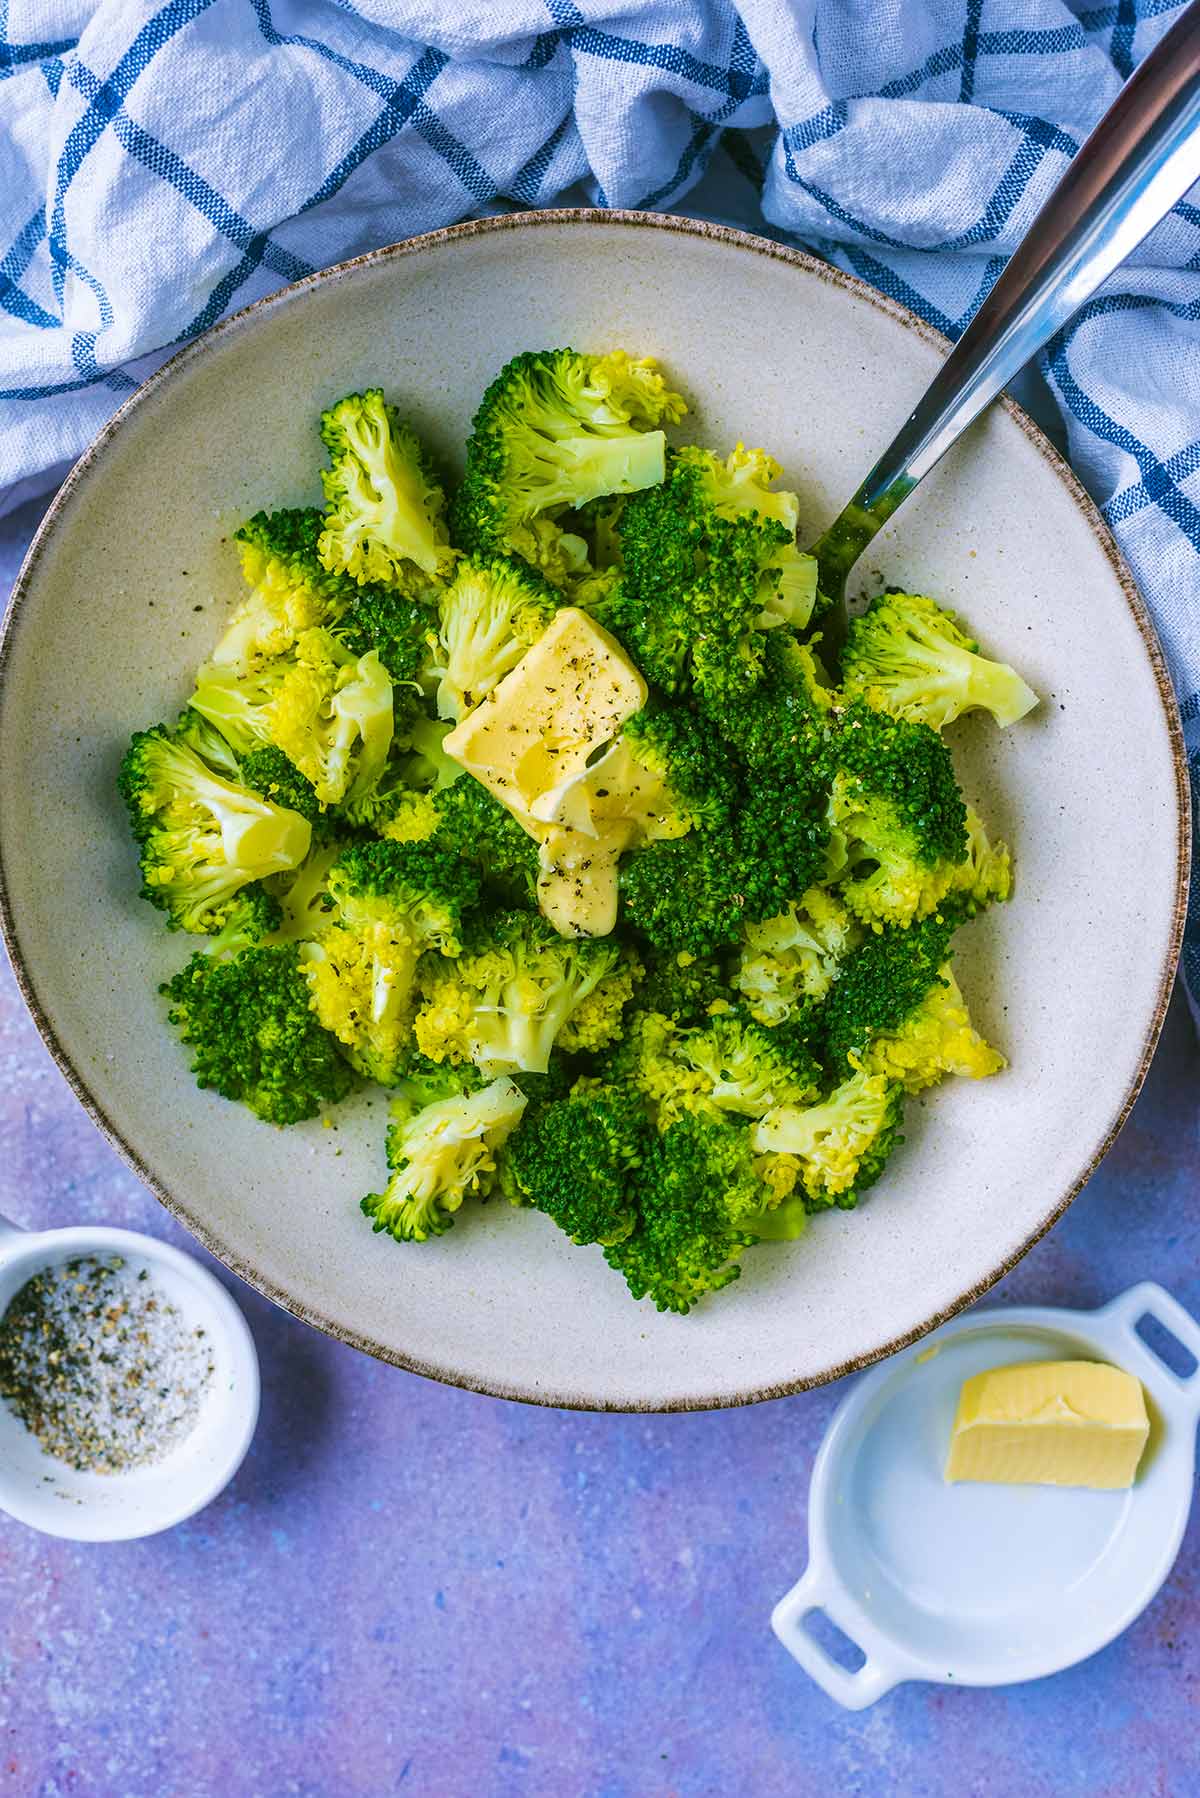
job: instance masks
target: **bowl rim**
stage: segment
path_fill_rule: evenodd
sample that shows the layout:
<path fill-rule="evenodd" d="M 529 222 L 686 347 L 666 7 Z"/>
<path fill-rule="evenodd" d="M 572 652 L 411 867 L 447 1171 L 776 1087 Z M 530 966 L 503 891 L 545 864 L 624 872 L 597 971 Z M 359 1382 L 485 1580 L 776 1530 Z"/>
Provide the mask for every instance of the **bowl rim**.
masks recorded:
<path fill-rule="evenodd" d="M 140 1180 L 201 1245 L 269 1301 L 335 1339 L 424 1378 L 495 1397 L 573 1410 L 663 1413 L 738 1407 L 816 1388 L 882 1361 L 941 1326 L 993 1288 L 1056 1223 L 1111 1149 L 1143 1084 L 1166 1014 L 1183 939 L 1190 873 L 1190 791 L 1181 719 L 1162 648 L 1131 571 L 1101 514 L 1069 464 L 1025 411 L 1004 391 L 995 402 L 1012 418 L 1073 500 L 1112 569 L 1142 639 L 1161 701 L 1172 756 L 1176 793 L 1176 876 L 1174 910 L 1153 1010 L 1136 1067 L 1108 1126 L 1082 1169 L 1021 1244 L 988 1273 L 920 1323 L 875 1348 L 809 1376 L 725 1394 L 618 1400 L 479 1378 L 410 1356 L 330 1319 L 261 1275 L 165 1187 L 76 1070 L 42 1006 L 25 960 L 8 889 L 4 844 L 0 840 L 0 930 L 21 995 L 50 1054 L 93 1123 Z M 600 225 L 662 231 L 711 241 L 784 264 L 836 287 L 881 311 L 945 356 L 951 341 L 911 310 L 858 277 L 801 250 L 718 223 L 644 211 L 596 208 L 551 208 L 484 217 L 417 235 L 335 264 L 271 293 L 227 316 L 160 365 L 115 411 L 69 471 L 38 527 L 16 578 L 0 632 L 0 719 L 7 701 L 7 669 L 27 593 L 69 500 L 94 469 L 108 444 L 141 407 L 220 340 L 253 327 L 257 320 L 309 290 L 352 277 L 358 270 L 393 262 L 478 236 L 545 227 Z"/>

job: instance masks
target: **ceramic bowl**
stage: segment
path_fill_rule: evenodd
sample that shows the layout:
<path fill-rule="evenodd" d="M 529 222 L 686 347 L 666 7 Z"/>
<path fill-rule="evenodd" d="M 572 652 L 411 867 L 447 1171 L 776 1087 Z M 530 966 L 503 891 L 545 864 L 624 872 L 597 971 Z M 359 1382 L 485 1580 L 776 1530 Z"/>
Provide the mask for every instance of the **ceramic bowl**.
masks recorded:
<path fill-rule="evenodd" d="M 476 1205 L 438 1242 L 403 1247 L 370 1232 L 357 1203 L 382 1180 L 385 1105 L 377 1091 L 351 1101 L 336 1122 L 277 1131 L 194 1086 L 155 989 L 189 952 L 142 903 L 113 779 L 130 730 L 175 714 L 240 580 L 229 537 L 255 508 L 319 500 L 317 412 L 347 390 L 380 383 L 453 469 L 484 385 L 510 355 L 533 345 L 623 346 L 657 355 L 694 402 L 686 428 L 710 444 L 766 443 L 802 499 L 802 534 L 822 529 L 933 375 L 946 346 L 902 309 L 820 262 L 720 228 L 658 217 L 595 213 L 530 214 L 469 224 L 376 253 L 263 300 L 182 352 L 123 407 L 67 481 L 30 552 L 8 615 L 0 690 L 0 839 L 7 943 L 36 1022 L 85 1106 L 138 1173 L 208 1247 L 268 1296 L 341 1338 L 422 1373 L 508 1396 L 589 1407 L 668 1409 L 741 1403 L 827 1380 L 905 1344 L 986 1290 L 1057 1217 L 1108 1148 L 1140 1084 L 1165 1008 L 1183 921 L 1187 800 L 1177 712 L 1144 608 L 1101 520 L 1063 463 L 1017 408 L 997 405 L 901 512 L 860 568 L 862 585 L 907 584 L 961 608 L 985 644 L 1017 664 L 1043 697 L 1037 713 L 1006 733 L 977 718 L 955 727 L 954 747 L 967 792 L 1017 849 L 1018 895 L 965 930 L 957 967 L 982 1029 L 1010 1056 L 1010 1071 L 987 1083 L 950 1082 L 910 1108 L 906 1143 L 860 1211 L 821 1218 L 797 1245 L 753 1251 L 739 1283 L 684 1320 L 634 1305 L 597 1250 L 576 1248 L 536 1214 Z"/>

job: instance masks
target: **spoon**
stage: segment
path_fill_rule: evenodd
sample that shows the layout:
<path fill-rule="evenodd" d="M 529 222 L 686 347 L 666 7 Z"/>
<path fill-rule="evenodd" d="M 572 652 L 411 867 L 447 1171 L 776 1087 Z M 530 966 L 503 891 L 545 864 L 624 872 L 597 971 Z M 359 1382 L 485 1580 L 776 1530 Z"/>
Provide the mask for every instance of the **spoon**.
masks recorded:
<path fill-rule="evenodd" d="M 846 580 L 864 549 L 912 491 L 993 398 L 1097 290 L 1200 177 L 1200 0 L 1194 0 L 1134 72 L 1080 149 L 916 407 L 840 513 L 811 549 L 818 562 L 820 592 L 832 603 L 822 622 L 823 650 L 835 661 L 844 642 Z"/>

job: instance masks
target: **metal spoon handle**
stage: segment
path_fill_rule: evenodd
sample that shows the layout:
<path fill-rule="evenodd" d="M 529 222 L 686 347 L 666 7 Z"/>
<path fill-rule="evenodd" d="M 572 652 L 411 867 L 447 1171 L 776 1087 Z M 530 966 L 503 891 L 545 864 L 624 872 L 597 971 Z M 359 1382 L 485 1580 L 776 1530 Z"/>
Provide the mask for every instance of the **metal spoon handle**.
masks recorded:
<path fill-rule="evenodd" d="M 1136 70 L 1080 149 L 914 411 L 814 550 L 820 566 L 822 592 L 839 600 L 848 571 L 877 531 L 978 414 L 1095 291 L 1200 177 L 1200 0 L 1193 2 Z"/>

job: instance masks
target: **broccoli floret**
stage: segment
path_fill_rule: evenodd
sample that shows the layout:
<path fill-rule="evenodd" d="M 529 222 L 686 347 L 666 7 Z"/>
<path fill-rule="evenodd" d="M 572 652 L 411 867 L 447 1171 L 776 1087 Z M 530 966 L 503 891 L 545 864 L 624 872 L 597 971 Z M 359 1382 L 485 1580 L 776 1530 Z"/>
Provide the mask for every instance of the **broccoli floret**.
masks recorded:
<path fill-rule="evenodd" d="M 409 1100 L 401 1097 L 387 1139 L 387 1160 L 392 1173 L 384 1192 L 363 1197 L 361 1208 L 377 1232 L 386 1231 L 396 1240 L 422 1242 L 449 1229 L 466 1196 L 487 1194 L 495 1177 L 497 1151 L 521 1118 L 526 1101 L 517 1085 L 502 1077 L 478 1091 L 449 1097 L 430 1104 L 413 1114 Z"/>
<path fill-rule="evenodd" d="M 432 666 L 437 638 L 437 615 L 435 607 L 403 591 L 377 584 L 367 584 L 351 588 L 354 594 L 338 634 L 356 656 L 374 649 L 395 687 L 407 689 L 414 707 L 418 700 L 419 689 Z"/>
<path fill-rule="evenodd" d="M 1038 702 L 1036 694 L 1013 668 L 980 655 L 978 644 L 963 631 L 954 614 L 939 607 L 931 598 L 890 591 L 872 600 L 865 614 L 851 621 L 842 660 L 844 693 L 848 699 L 859 698 L 894 715 L 918 721 L 938 730 L 971 709 L 987 709 L 1001 726 L 1008 726 L 1026 715 Z"/>
<path fill-rule="evenodd" d="M 248 948 L 230 961 L 199 953 L 161 989 L 171 1002 L 169 1018 L 195 1053 L 191 1068 L 201 1088 L 213 1088 L 225 1098 L 243 1101 L 257 1116 L 276 1124 L 291 1124 L 317 1114 L 322 1107 L 345 1098 L 354 1080 L 331 1035 L 323 1029 L 310 1008 L 308 987 L 301 972 L 296 944 Z"/>
<path fill-rule="evenodd" d="M 143 896 L 166 913 L 169 926 L 207 935 L 224 929 L 238 893 L 253 882 L 297 867 L 308 854 L 312 836 L 310 824 L 296 812 L 274 804 L 214 773 L 187 744 L 174 741 L 164 726 L 135 734 L 122 763 L 118 783 L 139 848 Z"/>
<path fill-rule="evenodd" d="M 174 740 L 191 748 L 212 771 L 238 784 L 244 784 L 239 760 L 231 745 L 209 720 L 188 706 L 181 714 L 171 734 Z"/>
<path fill-rule="evenodd" d="M 213 957 L 230 958 L 278 933 L 284 921 L 284 913 L 280 900 L 261 883 L 257 882 L 242 889 L 230 907 L 222 928 L 210 939 L 205 953 Z"/>
<path fill-rule="evenodd" d="M 721 737 L 744 760 L 754 774 L 770 769 L 778 779 L 789 773 L 806 783 L 827 782 L 835 694 L 830 687 L 813 645 L 799 645 L 790 632 L 776 631 L 762 636 L 760 679 L 751 693 L 730 699 L 698 695 L 701 708 Z"/>
<path fill-rule="evenodd" d="M 241 783 L 261 796 L 298 813 L 314 827 L 314 832 L 319 835 L 325 824 L 325 814 L 312 783 L 279 748 L 272 744 L 266 744 L 251 750 L 240 759 L 239 770 Z"/>
<path fill-rule="evenodd" d="M 538 532 L 538 524 L 603 495 L 634 492 L 662 481 L 665 467 L 665 439 L 658 425 L 678 419 L 685 409 L 682 399 L 668 391 L 652 360 L 633 361 L 621 351 L 593 357 L 567 349 L 526 353 L 509 362 L 485 392 L 468 441 L 465 476 L 452 513 L 456 543 L 474 554 L 489 557 L 516 552 L 551 576 L 549 555 L 566 565 L 561 534 Z"/>
<path fill-rule="evenodd" d="M 382 776 L 392 741 L 394 725 L 392 684 L 375 650 L 357 657 L 333 634 L 319 628 L 303 632 L 289 655 L 278 659 L 246 678 L 208 662 L 199 671 L 191 706 L 214 724 L 241 756 L 268 742 L 281 750 L 312 785 L 322 805 L 367 795 Z"/>
<path fill-rule="evenodd" d="M 720 961 L 714 956 L 699 957 L 686 952 L 668 953 L 649 951 L 644 956 L 644 975 L 638 987 L 639 1006 L 646 1011 L 661 1014 L 679 1026 L 700 1025 L 714 1012 L 729 1009 L 734 996 L 728 989 Z"/>
<path fill-rule="evenodd" d="M 638 768 L 662 784 L 674 801 L 669 814 L 647 836 L 683 835 L 689 829 L 725 830 L 738 801 L 737 780 L 726 749 L 708 722 L 689 710 L 652 696 L 644 708 L 626 723 L 621 737 Z"/>
<path fill-rule="evenodd" d="M 211 657 L 213 664 L 243 674 L 250 674 L 264 662 L 288 652 L 305 629 L 336 624 L 345 611 L 354 587 L 342 577 L 323 568 L 316 549 L 323 519 L 316 509 L 289 509 L 269 514 L 259 511 L 235 535 L 244 575 L 252 591 L 237 605 Z"/>
<path fill-rule="evenodd" d="M 517 821 L 513 814 L 478 781 L 466 776 L 428 798 L 435 815 L 433 833 L 439 843 L 476 865 L 486 886 L 490 888 L 510 907 L 535 906 L 539 866 L 537 843 Z"/>
<path fill-rule="evenodd" d="M 964 861 L 956 866 L 947 890 L 950 897 L 964 902 L 968 915 L 973 915 L 994 902 L 1006 902 L 1012 895 L 1012 868 L 1010 851 L 1003 842 L 991 843 L 982 820 L 972 807 L 968 806 L 966 812 L 967 855 Z"/>
<path fill-rule="evenodd" d="M 632 1174 L 641 1164 L 650 1136 L 642 1105 L 627 1089 L 584 1080 L 568 1097 L 546 1105 L 525 1120 L 510 1140 L 507 1156 L 516 1185 L 528 1201 L 547 1215 L 576 1243 L 616 1244 L 632 1231 L 636 1216 Z"/>
<path fill-rule="evenodd" d="M 406 724 L 402 740 L 406 752 L 401 759 L 401 772 L 406 783 L 412 788 L 433 790 L 437 795 L 465 777 L 463 766 L 444 751 L 444 740 L 453 727 L 450 722 L 431 719 L 422 714 Z"/>
<path fill-rule="evenodd" d="M 604 1249 L 607 1263 L 624 1276 L 634 1298 L 650 1297 L 658 1310 L 686 1314 L 699 1299 L 738 1278 L 740 1253 L 757 1239 L 748 1221 L 758 1219 L 766 1192 L 755 1171 L 748 1127 L 714 1111 L 684 1115 L 663 1134 L 650 1135 L 636 1179 L 637 1221 L 632 1233 Z"/>
<path fill-rule="evenodd" d="M 414 1022 L 417 1047 L 432 1060 L 471 1061 L 487 1076 L 523 1070 L 543 1073 L 549 1066 L 551 1050 L 568 1019 L 618 963 L 621 946 L 609 940 L 561 938 L 545 920 L 531 913 L 499 913 L 474 933 L 456 962 L 428 956 L 421 963 L 420 982 L 424 1002 Z"/>
<path fill-rule="evenodd" d="M 893 1033 L 874 1033 L 862 1059 L 865 1070 L 902 1083 L 907 1091 L 914 1094 L 951 1073 L 977 1079 L 997 1073 L 1006 1065 L 1004 1056 L 988 1045 L 971 1023 L 968 1008 L 948 963 L 920 1002 Z"/>
<path fill-rule="evenodd" d="M 566 1052 L 597 1051 L 606 1047 L 621 1036 L 624 1009 L 632 997 L 643 971 L 639 958 L 629 948 L 622 948 L 616 965 L 576 1007 L 558 1034 L 557 1045 Z"/>
<path fill-rule="evenodd" d="M 345 573 L 358 582 L 395 587 L 420 600 L 449 574 L 454 558 L 445 533 L 444 494 L 421 443 L 378 388 L 348 396 L 322 414 L 320 432 L 333 466 L 321 472 L 327 507 L 317 550 L 326 569 Z"/>
<path fill-rule="evenodd" d="M 702 1027 L 681 1028 L 666 1016 L 639 1010 L 629 1016 L 624 1036 L 605 1062 L 607 1078 L 628 1085 L 641 1095 L 661 1130 L 665 1130 L 685 1114 L 713 1109 L 757 1118 L 775 1106 L 808 1104 L 818 1096 L 821 1083 L 820 1065 L 801 1034 L 771 1030 L 732 1008 L 706 1018 Z"/>
<path fill-rule="evenodd" d="M 753 1016 L 765 1025 L 774 1026 L 802 1015 L 813 1002 L 825 998 L 842 962 L 861 939 L 862 931 L 835 893 L 815 885 L 777 916 L 744 926 L 744 940 L 733 981 Z"/>
<path fill-rule="evenodd" d="M 961 919 L 961 911 L 949 907 L 905 928 L 888 928 L 870 935 L 847 957 L 821 1009 L 820 1034 L 826 1063 L 835 1079 L 841 1080 L 856 1056 L 861 1058 L 875 1034 L 896 1033 L 933 987 L 947 958 L 950 941 Z"/>
<path fill-rule="evenodd" d="M 762 676 L 766 625 L 783 621 L 767 602 L 779 602 L 780 569 L 764 574 L 772 558 L 794 538 L 796 496 L 768 490 L 763 471 L 778 472 L 761 452 L 736 452 L 725 462 L 701 448 L 687 447 L 672 455 L 666 481 L 628 500 L 618 525 L 623 574 L 605 598 L 593 607 L 652 681 L 671 695 L 694 689 L 715 704 L 737 704 Z"/>
<path fill-rule="evenodd" d="M 857 702 L 843 712 L 837 737 L 829 752 L 835 766 L 827 815 L 831 830 L 828 876 L 839 883 L 844 901 L 856 915 L 869 924 L 906 923 L 934 911 L 950 891 L 967 853 L 966 811 L 945 743 L 929 726 L 891 718 Z"/>
<path fill-rule="evenodd" d="M 334 912 L 315 941 L 304 944 L 303 963 L 317 1016 L 343 1045 L 351 1064 L 383 1085 L 395 1085 L 407 1071 L 413 1045 L 412 1028 L 417 999 L 414 981 L 419 957 L 427 947 L 451 956 L 460 949 L 464 915 L 478 895 L 478 880 L 470 866 L 432 845 L 366 841 L 349 845 L 328 873 L 327 888 Z"/>
<path fill-rule="evenodd" d="M 560 602 L 560 596 L 528 563 L 512 556 L 485 560 L 466 558 L 459 565 L 452 583 L 440 596 L 437 708 L 440 717 L 459 720 L 478 703 L 517 665 L 529 647 L 544 633 Z"/>
<path fill-rule="evenodd" d="M 902 1118 L 904 1088 L 882 1075 L 859 1071 L 841 1083 L 825 1101 L 801 1108 L 786 1105 L 768 1113 L 752 1130 L 754 1150 L 796 1158 L 806 1198 L 814 1209 L 836 1204 L 843 1209 L 853 1208 L 858 1198 L 879 1176 L 894 1147 L 902 1140 L 897 1134 Z"/>

